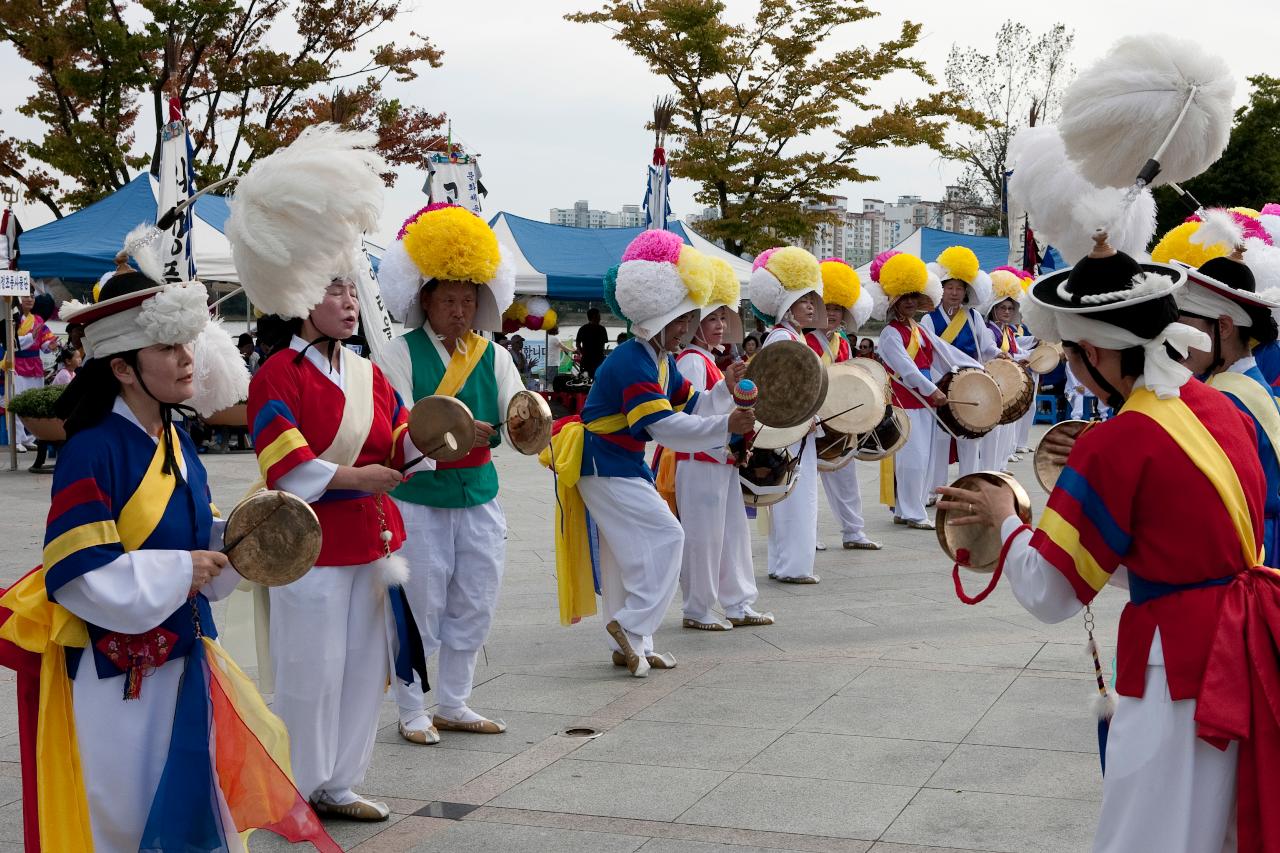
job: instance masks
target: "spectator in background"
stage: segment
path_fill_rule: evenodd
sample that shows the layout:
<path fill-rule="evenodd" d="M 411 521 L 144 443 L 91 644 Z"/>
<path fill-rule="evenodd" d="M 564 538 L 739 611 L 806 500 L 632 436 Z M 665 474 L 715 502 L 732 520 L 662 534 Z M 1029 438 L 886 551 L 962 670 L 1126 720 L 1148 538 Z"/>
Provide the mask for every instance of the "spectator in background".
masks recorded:
<path fill-rule="evenodd" d="M 523 336 L 516 334 L 511 337 L 507 343 L 507 347 L 512 357 L 513 362 L 522 379 L 527 378 L 529 371 L 529 360 L 525 350 Z"/>
<path fill-rule="evenodd" d="M 546 388 L 552 388 L 556 375 L 561 372 L 567 373 L 572 371 L 572 359 L 573 349 L 567 346 L 559 337 L 559 327 L 556 325 L 546 330 L 546 352 L 544 369 Z"/>
<path fill-rule="evenodd" d="M 77 348 L 68 346 L 59 353 L 56 364 L 57 371 L 50 385 L 67 385 L 72 381 L 83 359 L 83 353 Z"/>
<path fill-rule="evenodd" d="M 744 340 L 743 345 L 744 357 L 749 362 L 754 355 L 759 351 L 760 345 L 760 339 L 753 334 L 747 336 Z"/>
<path fill-rule="evenodd" d="M 873 358 L 877 358 L 874 341 L 870 338 L 863 338 L 857 342 L 857 353 L 859 357 Z"/>
<path fill-rule="evenodd" d="M 598 308 L 590 308 L 587 313 L 588 323 L 580 328 L 577 333 L 575 342 L 577 348 L 581 354 L 581 366 L 593 380 L 596 370 L 603 361 L 605 356 L 605 348 L 608 341 L 608 334 L 606 329 L 600 322 L 601 316 Z"/>
<path fill-rule="evenodd" d="M 239 335 L 237 341 L 237 347 L 251 375 L 255 373 L 260 363 L 260 356 L 258 352 L 252 335 L 246 332 Z"/>

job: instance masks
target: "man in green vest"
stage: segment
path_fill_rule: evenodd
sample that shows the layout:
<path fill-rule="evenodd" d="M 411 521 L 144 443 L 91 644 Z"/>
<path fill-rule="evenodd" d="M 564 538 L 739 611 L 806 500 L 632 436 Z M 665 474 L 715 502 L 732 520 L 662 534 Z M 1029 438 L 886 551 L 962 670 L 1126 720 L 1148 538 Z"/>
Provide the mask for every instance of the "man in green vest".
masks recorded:
<path fill-rule="evenodd" d="M 487 719 L 468 708 L 477 656 L 488 635 L 497 602 L 505 555 L 506 518 L 497 500 L 498 478 L 490 453 L 498 445 L 508 403 L 524 387 L 509 352 L 475 331 L 498 331 L 515 292 L 512 269 L 503 263 L 496 237 L 483 220 L 459 206 L 432 206 L 411 217 L 382 261 L 379 280 L 390 309 L 411 330 L 390 344 L 378 362 L 407 405 L 434 394 L 452 395 L 466 404 L 476 420 L 473 450 L 459 462 L 437 463 L 434 470 L 417 473 L 391 493 L 405 520 L 406 541 L 401 553 L 410 563 L 410 579 L 403 585 L 427 655 L 439 654 L 434 683 L 438 707 L 434 717 L 426 710 L 421 683 L 397 684 L 401 736 L 413 743 L 434 744 L 442 731 L 496 734 L 505 731 L 505 723 Z"/>

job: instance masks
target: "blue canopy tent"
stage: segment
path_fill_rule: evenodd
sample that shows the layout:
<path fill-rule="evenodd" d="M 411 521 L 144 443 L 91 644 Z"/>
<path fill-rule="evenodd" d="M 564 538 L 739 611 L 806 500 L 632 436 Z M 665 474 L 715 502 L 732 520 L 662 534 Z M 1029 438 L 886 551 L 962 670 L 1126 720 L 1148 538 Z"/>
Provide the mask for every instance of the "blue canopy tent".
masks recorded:
<path fill-rule="evenodd" d="M 627 246 L 644 228 L 611 228 L 589 229 L 555 225 L 500 212 L 489 221 L 503 245 L 513 250 L 517 293 L 569 300 L 602 300 L 602 278 L 610 267 L 618 263 Z M 696 233 L 681 221 L 671 220 L 666 229 L 681 237 L 684 242 L 705 253 L 723 258 L 733 267 L 744 287 L 750 277 L 751 263 L 728 253 Z"/>
<path fill-rule="evenodd" d="M 893 249 L 914 255 L 927 262 L 933 260 L 946 248 L 958 245 L 967 247 L 975 253 L 982 269 L 988 271 L 1008 264 L 1009 238 L 1003 237 L 973 236 L 926 227 L 918 229 L 896 245 Z M 1043 265 L 1044 270 L 1061 269 L 1066 265 L 1056 251 L 1050 248 L 1046 254 Z M 858 275 L 865 279 L 869 277 L 870 262 L 857 269 Z"/>
<path fill-rule="evenodd" d="M 114 259 L 128 232 L 140 223 L 154 223 L 157 209 L 155 184 L 150 175 L 144 172 L 110 195 L 63 218 L 24 232 L 20 241 L 20 268 L 29 271 L 33 277 L 85 281 L 94 281 L 115 266 Z M 238 282 L 223 231 L 229 212 L 226 198 L 206 194 L 195 201 L 193 244 L 198 275 L 205 281 Z"/>

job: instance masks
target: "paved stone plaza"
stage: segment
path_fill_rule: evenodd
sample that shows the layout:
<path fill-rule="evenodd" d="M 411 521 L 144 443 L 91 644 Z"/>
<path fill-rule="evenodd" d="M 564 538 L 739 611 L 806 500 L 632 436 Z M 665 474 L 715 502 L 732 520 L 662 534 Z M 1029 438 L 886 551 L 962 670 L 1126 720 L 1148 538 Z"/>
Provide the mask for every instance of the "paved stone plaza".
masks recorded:
<path fill-rule="evenodd" d="M 822 853 L 920 853 L 949 850 L 1067 853 L 1089 849 L 1101 792 L 1095 728 L 1088 706 L 1094 691 L 1082 620 L 1044 626 L 1022 610 L 1004 585 L 976 608 L 959 603 L 933 533 L 892 526 L 888 510 L 876 504 L 878 466 L 859 464 L 870 535 L 886 547 L 880 552 L 844 552 L 820 489 L 820 534 L 831 550 L 816 555 L 820 586 L 783 585 L 764 579 L 765 537 L 754 533 L 760 609 L 776 614 L 776 626 L 717 634 L 681 629 L 678 600 L 658 637 L 658 649 L 676 654 L 680 667 L 636 680 L 611 665 L 598 617 L 568 629 L 558 624 L 551 529 L 554 506 L 551 476 L 534 462 L 505 449 L 498 454 L 509 533 L 506 577 L 496 623 L 477 671 L 473 708 L 510 724 L 498 737 L 444 733 L 438 747 L 409 745 L 396 734 L 394 702 L 386 702 L 374 762 L 362 791 L 391 804 L 392 820 L 376 825 L 329 823 L 334 838 L 348 850 L 494 853 L 758 853 L 765 850 Z M 1 580 L 7 584 L 38 562 L 50 478 L 7 470 L 0 474 L 0 531 L 6 544 Z M 12 672 L 2 671 L 0 686 L 0 851 L 21 850 L 20 789 Z M 249 454 L 206 457 L 216 503 L 226 509 L 235 503 L 257 471 Z M 1104 656 L 1112 655 L 1121 594 L 1108 592 L 1096 608 Z M 284 850 L 288 846 L 259 833 L 251 844 L 252 851 Z M 560 734 L 573 726 L 603 733 L 590 740 Z M 1034 484 L 1026 460 L 1013 468 L 1022 483 Z M 1028 485 L 1039 510 L 1044 496 Z M 968 575 L 971 590 L 986 579 Z"/>

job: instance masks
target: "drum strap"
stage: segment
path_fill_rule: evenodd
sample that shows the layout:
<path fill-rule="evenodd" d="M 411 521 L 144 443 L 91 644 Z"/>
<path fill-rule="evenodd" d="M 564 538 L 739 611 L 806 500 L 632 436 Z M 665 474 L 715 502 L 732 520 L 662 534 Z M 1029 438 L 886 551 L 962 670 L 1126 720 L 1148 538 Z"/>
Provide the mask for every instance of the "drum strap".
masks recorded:
<path fill-rule="evenodd" d="M 1002 574 L 1004 564 L 1011 546 L 1015 539 L 1024 531 L 1029 531 L 1033 528 L 1026 524 L 1022 524 L 1006 540 L 1001 549 L 998 560 L 990 581 L 984 589 L 973 596 L 967 595 L 962 584 L 959 571 L 963 562 L 968 559 L 968 553 L 966 549 L 957 549 L 957 560 L 953 565 L 952 577 L 955 590 L 958 597 L 962 602 L 968 605 L 975 605 L 986 599 L 995 588 Z"/>

